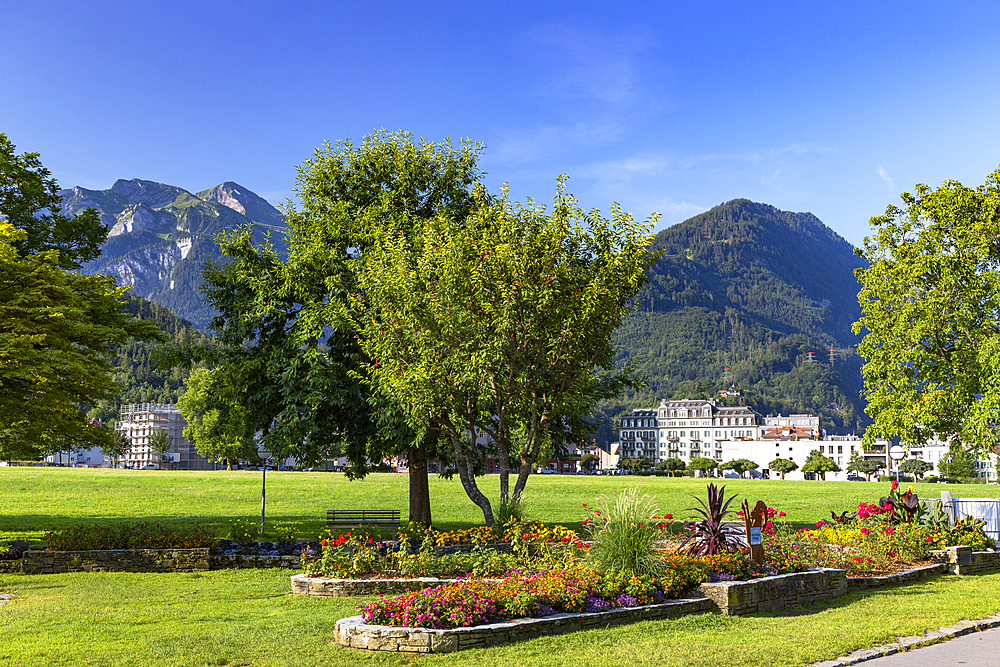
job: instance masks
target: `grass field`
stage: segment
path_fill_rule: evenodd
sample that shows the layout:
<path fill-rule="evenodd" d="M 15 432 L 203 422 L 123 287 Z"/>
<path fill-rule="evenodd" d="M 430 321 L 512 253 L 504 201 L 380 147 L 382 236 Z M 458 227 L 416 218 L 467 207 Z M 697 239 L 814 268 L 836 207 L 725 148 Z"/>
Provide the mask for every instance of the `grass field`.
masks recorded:
<path fill-rule="evenodd" d="M 196 521 L 221 536 L 226 532 L 228 519 L 260 517 L 261 473 L 246 471 L 193 472 L 21 467 L 0 469 L 0 532 L 37 540 L 45 530 L 82 522 L 148 519 L 167 522 Z M 292 522 L 301 527 L 300 537 L 315 537 L 324 525 L 326 509 L 399 509 L 405 519 L 408 503 L 408 477 L 404 474 L 374 474 L 363 480 L 350 482 L 340 473 L 310 472 L 268 472 L 267 477 L 267 520 Z M 705 497 L 706 480 L 688 478 L 532 475 L 525 490 L 530 518 L 573 526 L 582 518 L 582 503 L 592 503 L 596 497 L 638 484 L 658 499 L 662 511 L 682 518 L 696 502 L 692 496 Z M 830 519 L 830 511 L 853 511 L 860 501 L 875 502 L 890 489 L 887 483 L 759 480 L 713 480 L 752 502 L 759 499 L 780 510 L 797 526 L 814 525 L 818 519 Z M 430 490 L 434 525 L 443 530 L 482 524 L 482 513 L 467 498 L 458 480 L 430 479 Z M 1000 497 L 1000 486 L 916 484 L 919 496 L 938 499 L 943 488 L 956 497 Z M 489 475 L 479 478 L 480 488 L 494 499 L 498 494 L 498 476 Z"/>
<path fill-rule="evenodd" d="M 963 577 L 950 576 L 919 584 L 862 595 L 854 594 L 782 615 L 763 613 L 733 618 L 714 613 L 550 637 L 486 649 L 419 658 L 400 654 L 358 652 L 338 647 L 331 642 L 335 620 L 355 614 L 357 599 L 301 597 L 290 595 L 287 570 L 231 570 L 189 574 L 78 573 L 58 575 L 0 575 L 0 590 L 20 596 L 0 608 L 0 664 L 28 667 L 54 665 L 109 666 L 169 666 L 224 665 L 340 667 L 350 665 L 550 665 L 557 666 L 680 665 L 714 667 L 801 666 L 965 619 L 980 618 L 1000 610 L 1000 574 Z"/>
<path fill-rule="evenodd" d="M 916 585 L 848 596 L 781 615 L 764 613 L 741 617 L 706 614 L 532 640 L 507 646 L 429 657 L 357 652 L 336 647 L 331 640 L 335 620 L 355 614 L 358 600 L 291 596 L 288 570 L 227 570 L 188 574 L 82 573 L 31 576 L 0 574 L 0 591 L 19 597 L 0 607 L 0 665 L 198 665 L 309 666 L 426 664 L 431 665 L 622 665 L 769 666 L 804 665 L 961 620 L 978 618 L 1000 611 L 1000 573 L 965 577 L 948 576 Z M 223 536 L 229 519 L 259 516 L 260 473 L 91 470 L 47 468 L 0 468 L 0 529 L 5 535 L 38 539 L 45 530 L 80 522 L 150 519 L 169 522 L 195 520 Z M 407 475 L 381 474 L 353 483 L 336 473 L 268 473 L 268 520 L 297 522 L 304 538 L 319 533 L 327 508 L 398 508 L 406 515 Z M 660 501 L 661 511 L 683 516 L 705 489 L 705 480 L 546 475 L 532 477 L 526 489 L 531 518 L 574 526 L 582 516 L 580 505 L 638 482 Z M 875 501 L 888 490 L 888 484 L 871 483 L 726 480 L 727 490 L 782 510 L 798 525 L 812 525 L 831 511 L 852 510 L 861 500 Z M 435 525 L 446 529 L 481 524 L 482 517 L 456 481 L 430 480 Z M 999 497 L 999 487 L 918 485 L 920 496 L 937 498 L 944 487 L 957 497 Z M 485 476 L 479 485 L 492 496 L 496 495 L 497 476 Z"/>

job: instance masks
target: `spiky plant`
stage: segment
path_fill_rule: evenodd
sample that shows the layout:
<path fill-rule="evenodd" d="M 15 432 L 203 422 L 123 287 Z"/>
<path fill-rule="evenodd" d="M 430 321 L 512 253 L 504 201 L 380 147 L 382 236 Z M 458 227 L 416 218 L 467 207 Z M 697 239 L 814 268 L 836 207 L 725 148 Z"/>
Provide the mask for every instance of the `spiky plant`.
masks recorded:
<path fill-rule="evenodd" d="M 654 552 L 654 542 L 663 534 L 659 525 L 659 513 L 657 501 L 646 493 L 640 496 L 638 488 L 633 487 L 624 490 L 612 499 L 603 494 L 597 498 L 597 506 L 591 509 L 586 524 L 593 542 L 588 556 L 604 571 L 614 570 L 641 575 L 654 575 L 659 571 L 660 563 Z"/>
<path fill-rule="evenodd" d="M 687 509 L 701 515 L 702 519 L 686 521 L 681 533 L 688 533 L 678 549 L 694 555 L 711 555 L 740 550 L 743 546 L 739 529 L 724 525 L 725 517 L 732 513 L 728 506 L 737 498 L 735 494 L 726 499 L 724 494 L 725 486 L 718 488 L 713 483 L 707 486 L 708 503 L 696 497 L 701 506 Z"/>

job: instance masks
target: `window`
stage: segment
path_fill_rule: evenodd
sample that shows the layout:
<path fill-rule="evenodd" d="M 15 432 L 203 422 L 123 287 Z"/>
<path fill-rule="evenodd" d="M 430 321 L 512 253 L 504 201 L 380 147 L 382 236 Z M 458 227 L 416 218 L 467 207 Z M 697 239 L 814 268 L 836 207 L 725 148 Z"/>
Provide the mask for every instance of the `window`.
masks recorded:
<path fill-rule="evenodd" d="M 843 447 L 842 445 L 838 445 L 837 449 L 838 449 L 837 453 L 840 454 L 844 453 L 843 452 Z"/>
<path fill-rule="evenodd" d="M 819 451 L 821 454 L 825 453 L 825 450 L 823 445 L 820 445 L 819 447 Z"/>

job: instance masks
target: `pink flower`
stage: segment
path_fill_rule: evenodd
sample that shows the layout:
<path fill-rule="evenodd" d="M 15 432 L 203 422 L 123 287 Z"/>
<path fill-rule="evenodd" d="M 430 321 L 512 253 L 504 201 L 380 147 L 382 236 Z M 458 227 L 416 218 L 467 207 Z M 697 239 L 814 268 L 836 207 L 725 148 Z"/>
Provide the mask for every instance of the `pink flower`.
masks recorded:
<path fill-rule="evenodd" d="M 864 535 L 869 535 L 870 533 L 869 529 L 865 528 L 863 528 L 859 531 Z"/>
<path fill-rule="evenodd" d="M 785 512 L 779 512 L 778 515 L 779 517 L 783 517 L 787 515 L 786 514 Z"/>
<path fill-rule="evenodd" d="M 823 520 L 821 520 L 816 523 L 816 527 L 818 528 L 823 526 L 827 523 Z"/>

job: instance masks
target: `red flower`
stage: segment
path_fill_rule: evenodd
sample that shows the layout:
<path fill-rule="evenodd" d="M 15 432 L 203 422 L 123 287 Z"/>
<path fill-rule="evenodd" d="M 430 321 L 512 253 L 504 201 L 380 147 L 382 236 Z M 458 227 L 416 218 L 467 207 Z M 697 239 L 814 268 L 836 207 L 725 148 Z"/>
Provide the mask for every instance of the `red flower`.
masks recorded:
<path fill-rule="evenodd" d="M 673 517 L 673 515 L 671 514 L 665 514 L 663 518 L 666 520 L 671 520 Z"/>
<path fill-rule="evenodd" d="M 898 490 L 898 480 L 892 480 L 891 485 L 892 490 Z"/>

